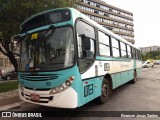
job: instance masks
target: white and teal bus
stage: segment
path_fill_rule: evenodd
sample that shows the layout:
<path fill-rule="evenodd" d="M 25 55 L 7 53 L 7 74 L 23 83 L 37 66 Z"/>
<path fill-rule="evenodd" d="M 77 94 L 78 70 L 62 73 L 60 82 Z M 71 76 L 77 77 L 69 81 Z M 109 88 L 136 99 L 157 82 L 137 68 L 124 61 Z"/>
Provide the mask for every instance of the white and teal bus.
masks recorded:
<path fill-rule="evenodd" d="M 21 27 L 21 46 L 20 63 L 18 72 L 19 88 L 19 93 L 20 99 L 27 102 L 46 106 L 64 108 L 73 108 L 80 107 L 96 98 L 99 103 L 104 103 L 108 100 L 112 90 L 129 81 L 136 82 L 136 78 L 142 71 L 142 67 L 140 57 L 140 50 L 125 40 L 105 28 L 78 11 L 72 8 L 61 8 L 45 11 L 37 14 L 29 18 L 22 23 Z"/>

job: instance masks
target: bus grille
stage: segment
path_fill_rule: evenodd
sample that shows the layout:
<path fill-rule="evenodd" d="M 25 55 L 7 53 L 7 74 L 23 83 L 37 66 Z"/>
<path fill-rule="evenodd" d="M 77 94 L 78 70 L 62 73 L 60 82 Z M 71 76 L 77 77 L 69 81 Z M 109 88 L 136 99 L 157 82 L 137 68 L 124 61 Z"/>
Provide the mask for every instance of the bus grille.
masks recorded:
<path fill-rule="evenodd" d="M 24 80 L 33 81 L 43 81 L 57 79 L 58 77 L 58 75 L 56 74 L 23 74 L 19 75 L 20 78 Z"/>
<path fill-rule="evenodd" d="M 31 96 L 27 94 L 24 94 L 24 98 L 30 101 L 40 103 L 47 103 L 52 100 L 53 100 L 53 96 L 44 97 L 40 96 L 40 100 L 38 101 L 31 100 Z"/>
<path fill-rule="evenodd" d="M 46 89 L 36 89 L 38 91 L 48 91 L 52 88 L 48 88 Z M 36 90 L 32 88 L 27 87 L 25 87 L 26 89 L 31 90 Z"/>

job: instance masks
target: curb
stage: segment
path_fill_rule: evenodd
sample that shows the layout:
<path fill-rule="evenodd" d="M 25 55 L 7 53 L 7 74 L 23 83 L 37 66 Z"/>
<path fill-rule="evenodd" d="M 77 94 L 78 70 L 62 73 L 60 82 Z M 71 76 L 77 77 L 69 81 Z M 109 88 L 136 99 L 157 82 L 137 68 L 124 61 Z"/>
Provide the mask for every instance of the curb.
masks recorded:
<path fill-rule="evenodd" d="M 15 96 L 18 96 L 18 89 L 17 89 L 7 92 L 0 93 L 0 100 L 3 99 Z"/>
<path fill-rule="evenodd" d="M 23 102 L 23 101 L 21 102 L 12 104 L 0 107 L 0 111 L 4 111 L 8 110 L 12 108 L 18 107 L 25 102 Z"/>
<path fill-rule="evenodd" d="M 18 89 L 15 89 L 15 90 L 7 92 L 1 93 L 0 94 L 0 100 L 4 100 L 8 98 L 10 98 L 16 96 L 18 97 Z M 19 102 L 6 105 L 2 106 L 0 106 L 0 111 L 5 111 L 15 107 L 19 107 L 23 102 L 24 104 L 23 100 L 22 102 Z"/>
<path fill-rule="evenodd" d="M 14 82 L 19 80 L 4 80 L 0 79 L 0 83 L 1 83 Z"/>

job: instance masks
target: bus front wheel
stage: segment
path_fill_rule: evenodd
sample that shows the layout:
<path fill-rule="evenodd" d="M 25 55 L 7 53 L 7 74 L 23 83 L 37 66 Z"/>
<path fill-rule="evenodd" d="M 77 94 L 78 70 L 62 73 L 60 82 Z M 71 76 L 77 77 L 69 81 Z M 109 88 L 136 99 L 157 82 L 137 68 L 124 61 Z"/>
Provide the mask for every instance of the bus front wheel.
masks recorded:
<path fill-rule="evenodd" d="M 109 100 L 110 92 L 110 88 L 108 80 L 104 79 L 102 83 L 102 86 L 101 95 L 98 99 L 98 102 L 102 104 Z"/>

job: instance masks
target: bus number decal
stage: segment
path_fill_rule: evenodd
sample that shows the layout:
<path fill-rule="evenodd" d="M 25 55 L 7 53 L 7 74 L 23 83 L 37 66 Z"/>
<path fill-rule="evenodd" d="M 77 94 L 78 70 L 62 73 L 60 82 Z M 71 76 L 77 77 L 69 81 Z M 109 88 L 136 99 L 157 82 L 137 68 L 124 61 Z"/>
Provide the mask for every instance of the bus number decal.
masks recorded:
<path fill-rule="evenodd" d="M 104 71 L 109 71 L 110 69 L 110 64 L 109 63 L 105 63 L 104 66 Z"/>
<path fill-rule="evenodd" d="M 93 94 L 93 84 L 88 85 L 84 86 L 84 97 L 88 97 L 86 96 Z"/>

